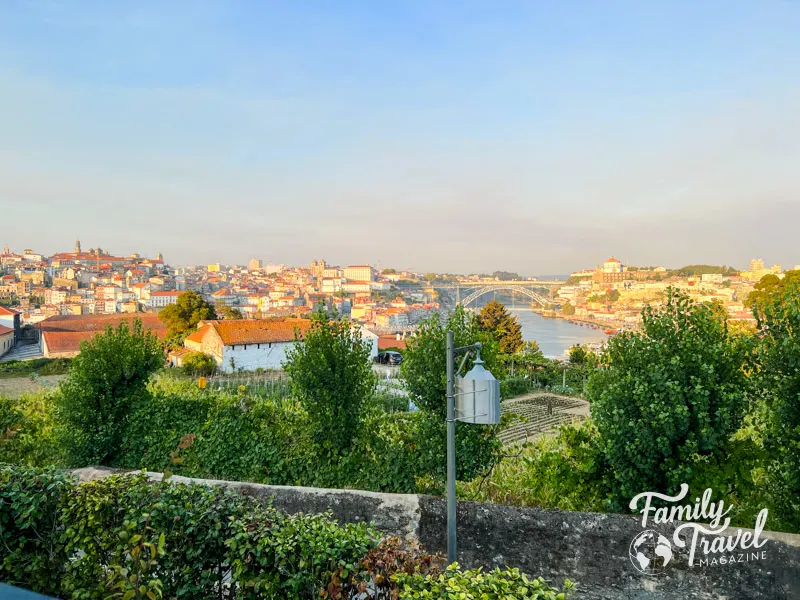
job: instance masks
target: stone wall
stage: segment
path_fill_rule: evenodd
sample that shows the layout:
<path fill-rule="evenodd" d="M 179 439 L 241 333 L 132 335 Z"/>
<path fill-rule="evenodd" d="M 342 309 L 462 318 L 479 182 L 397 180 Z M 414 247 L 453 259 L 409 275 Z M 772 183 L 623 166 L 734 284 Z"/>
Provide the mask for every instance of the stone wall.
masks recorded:
<path fill-rule="evenodd" d="M 634 568 L 629 558 L 630 543 L 643 530 L 636 516 L 583 513 L 504 506 L 471 502 L 458 502 L 458 562 L 467 567 L 515 566 L 531 575 L 539 575 L 559 584 L 567 578 L 579 584 L 575 598 L 590 600 L 687 600 L 692 599 L 725 600 L 800 600 L 800 536 L 775 533 L 763 533 L 767 543 L 758 551 L 767 553 L 763 560 L 715 566 L 688 566 L 688 551 L 674 547 L 675 557 L 665 573 L 657 576 L 643 576 Z M 174 476 L 171 481 L 197 483 L 234 489 L 244 494 L 272 500 L 276 507 L 289 513 L 311 513 L 329 510 L 342 522 L 370 521 L 386 534 L 418 538 L 429 551 L 446 553 L 446 502 L 438 497 L 263 485 L 247 483 L 189 479 Z M 111 470 L 87 468 L 75 471 L 84 481 L 107 476 Z M 674 526 L 647 526 L 671 540 Z M 160 479 L 160 474 L 151 473 L 152 479 Z"/>

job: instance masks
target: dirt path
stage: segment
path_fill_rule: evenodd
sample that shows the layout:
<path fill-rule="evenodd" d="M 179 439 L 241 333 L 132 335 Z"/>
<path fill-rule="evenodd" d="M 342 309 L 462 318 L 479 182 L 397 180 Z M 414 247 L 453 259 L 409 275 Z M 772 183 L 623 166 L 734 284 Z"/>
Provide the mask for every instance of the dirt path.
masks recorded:
<path fill-rule="evenodd" d="M 36 393 L 47 389 L 56 387 L 60 381 L 66 377 L 66 375 L 51 375 L 47 376 L 39 376 L 36 382 L 29 377 L 7 378 L 0 378 L 0 396 L 3 396 L 15 398 L 28 393 Z"/>

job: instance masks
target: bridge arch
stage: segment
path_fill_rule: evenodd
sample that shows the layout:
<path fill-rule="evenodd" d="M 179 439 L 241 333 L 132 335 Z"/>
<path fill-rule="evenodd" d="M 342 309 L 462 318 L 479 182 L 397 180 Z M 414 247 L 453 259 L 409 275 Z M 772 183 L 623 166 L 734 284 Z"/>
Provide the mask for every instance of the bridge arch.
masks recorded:
<path fill-rule="evenodd" d="M 501 291 L 506 291 L 519 292 L 527 296 L 542 306 L 551 302 L 540 294 L 519 286 L 511 286 L 494 285 L 477 289 L 461 300 L 459 304 L 465 307 L 484 295 L 492 292 Z"/>

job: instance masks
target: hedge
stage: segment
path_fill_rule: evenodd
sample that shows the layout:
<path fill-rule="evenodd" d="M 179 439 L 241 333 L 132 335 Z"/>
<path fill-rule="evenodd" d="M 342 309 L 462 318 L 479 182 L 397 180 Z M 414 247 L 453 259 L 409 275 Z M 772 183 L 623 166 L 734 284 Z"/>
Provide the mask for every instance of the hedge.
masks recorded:
<path fill-rule="evenodd" d="M 379 534 L 367 524 L 339 524 L 329 515 L 288 515 L 237 492 L 193 484 L 150 483 L 143 474 L 116 475 L 81 485 L 66 471 L 0 465 L 0 581 L 58 597 L 84 600 L 105 599 L 215 598 L 368 600 L 382 598 L 437 598 L 497 600 L 516 599 L 562 600 L 572 584 L 566 581 L 564 593 L 551 587 L 542 578 L 532 579 L 514 569 L 488 572 L 461 570 L 454 564 L 445 570 L 444 560 L 392 538 L 379 542 Z"/>

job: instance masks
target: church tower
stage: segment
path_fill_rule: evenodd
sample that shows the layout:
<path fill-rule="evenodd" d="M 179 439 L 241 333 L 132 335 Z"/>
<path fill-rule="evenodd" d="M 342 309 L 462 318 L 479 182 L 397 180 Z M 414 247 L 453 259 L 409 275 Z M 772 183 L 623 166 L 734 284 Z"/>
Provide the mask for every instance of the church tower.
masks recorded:
<path fill-rule="evenodd" d="M 158 252 L 157 255 L 156 259 L 162 261 L 163 261 L 163 257 L 162 253 Z"/>
<path fill-rule="evenodd" d="M 6 255 L 10 254 L 9 248 L 7 244 L 3 247 L 3 254 Z"/>
<path fill-rule="evenodd" d="M 81 253 L 81 245 L 79 240 L 76 240 L 75 247 L 75 251 L 74 249 L 75 254 L 77 254 Z"/>

